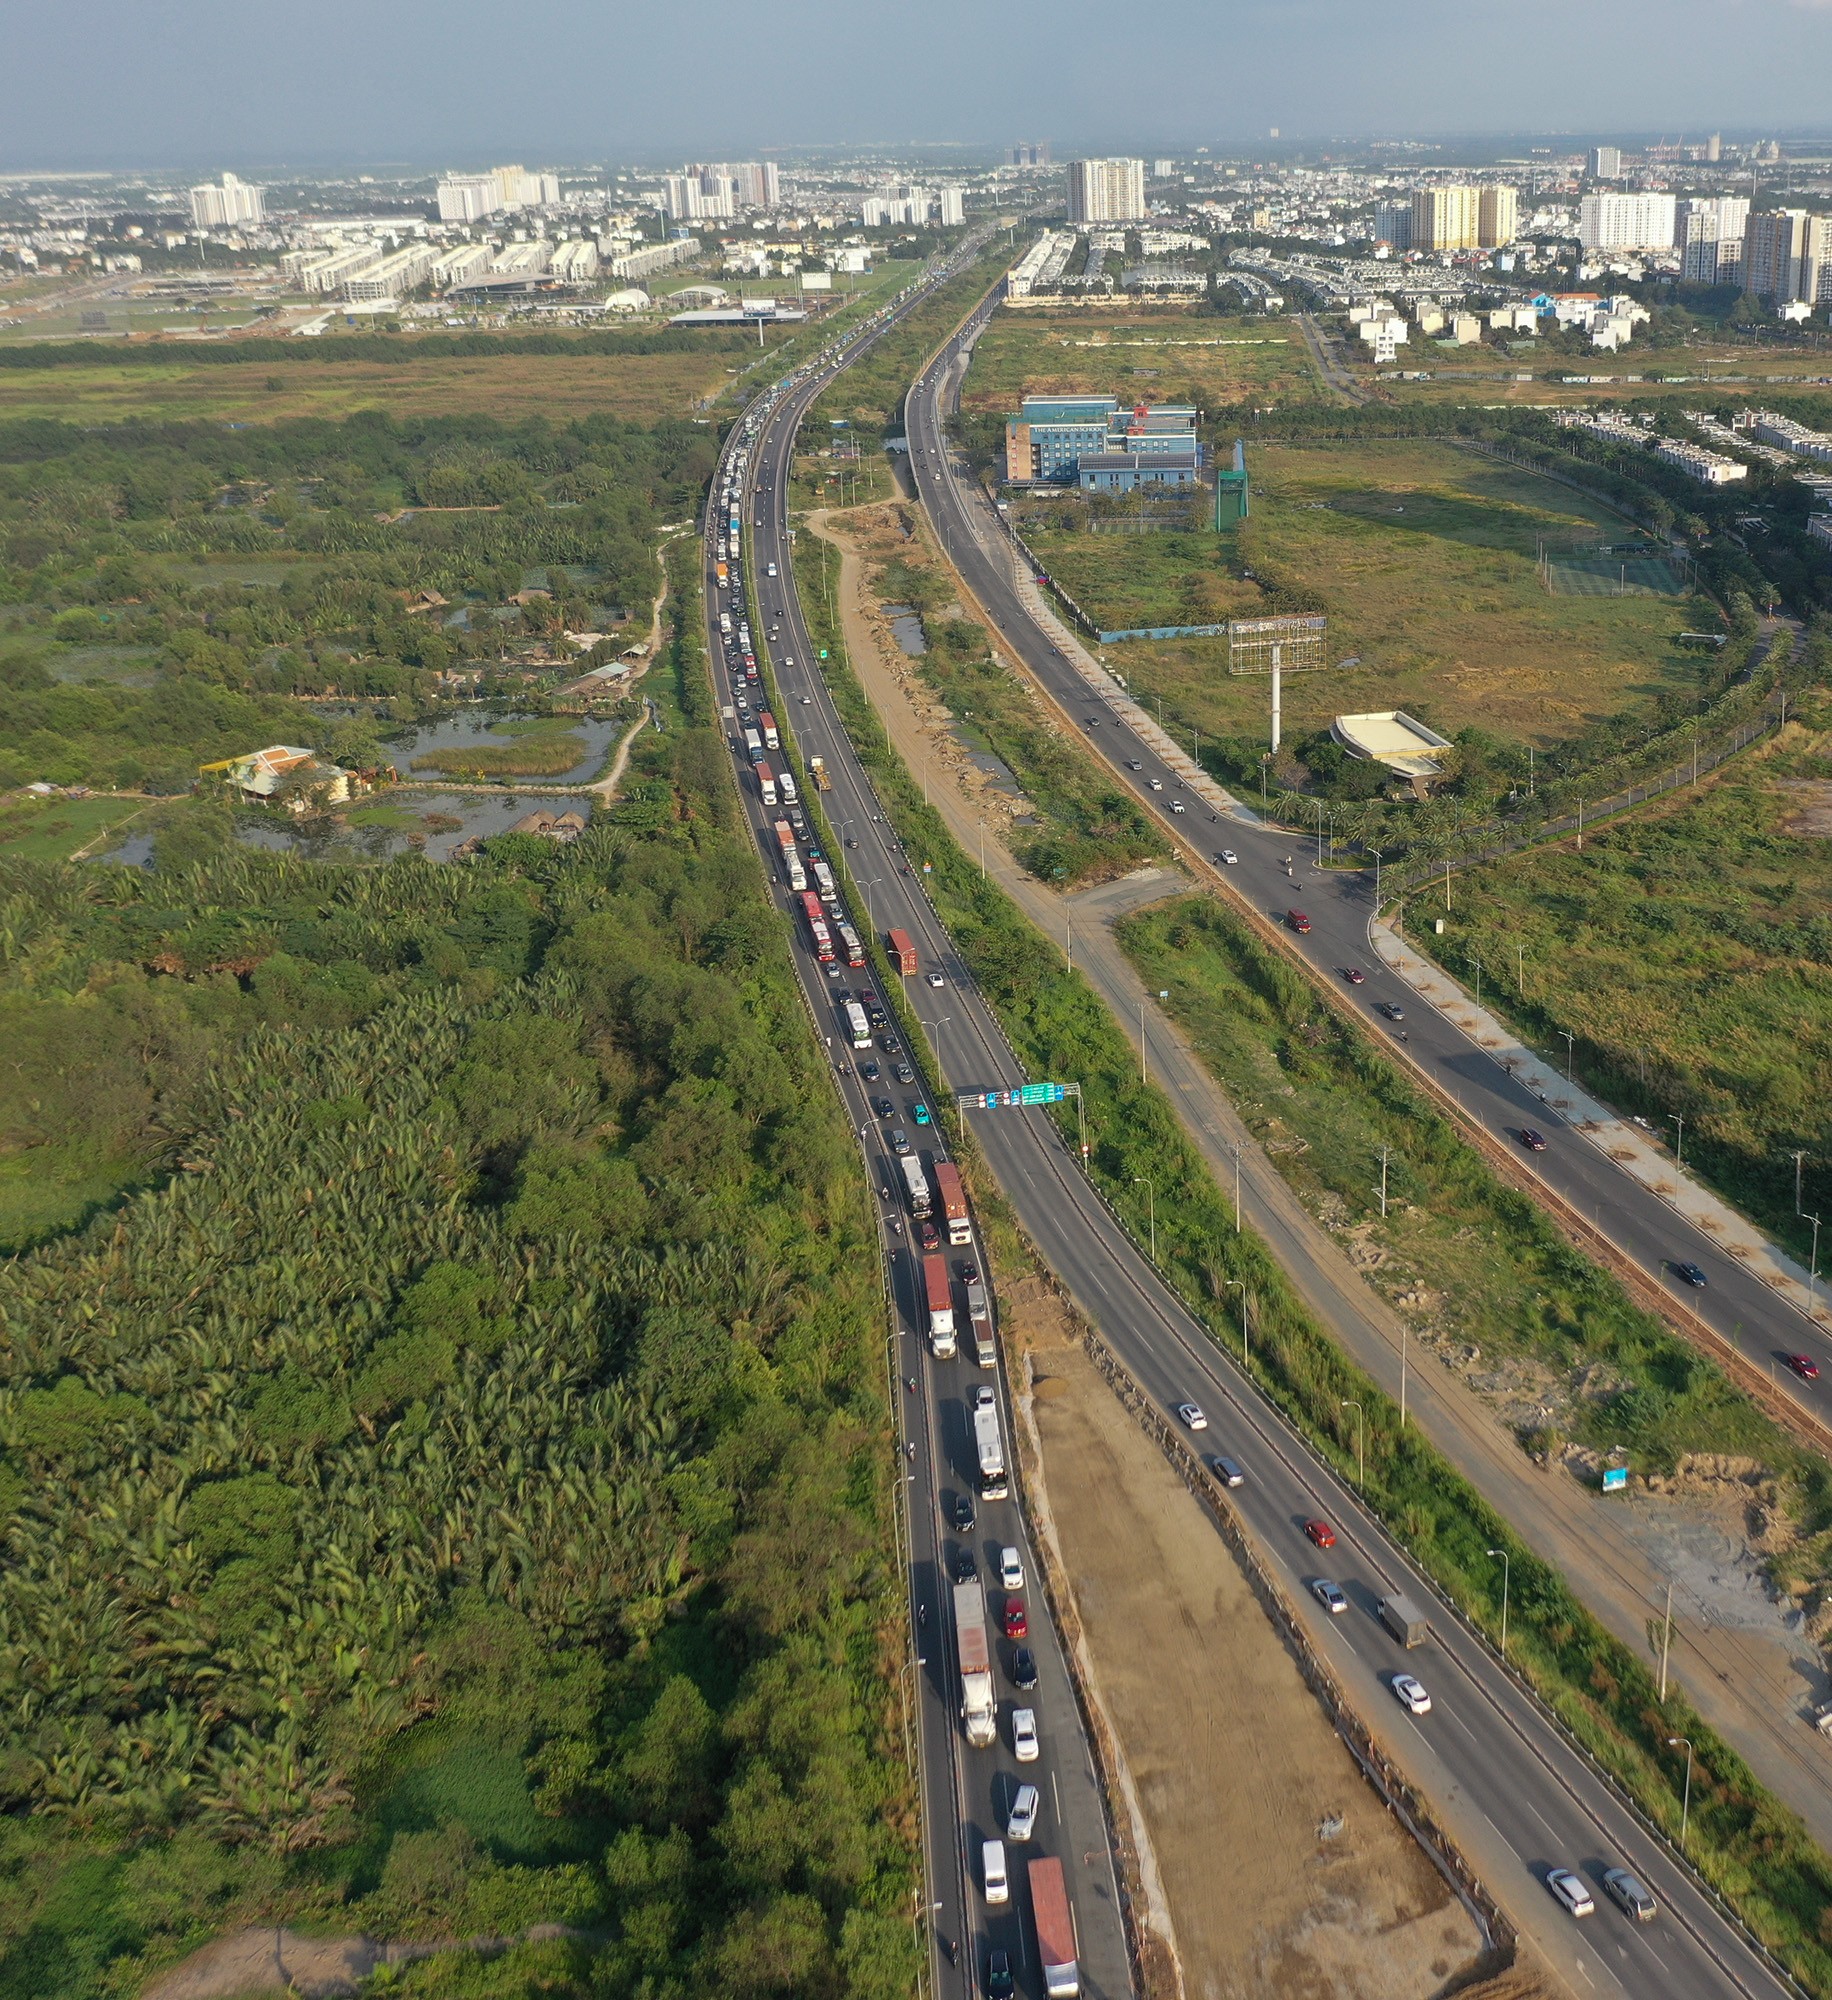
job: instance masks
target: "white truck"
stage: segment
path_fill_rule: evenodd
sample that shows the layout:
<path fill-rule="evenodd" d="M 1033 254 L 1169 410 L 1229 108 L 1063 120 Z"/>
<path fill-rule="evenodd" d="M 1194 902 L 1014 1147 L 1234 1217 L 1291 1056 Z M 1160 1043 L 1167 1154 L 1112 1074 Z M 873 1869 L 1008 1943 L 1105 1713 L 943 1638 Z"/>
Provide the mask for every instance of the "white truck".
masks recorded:
<path fill-rule="evenodd" d="M 961 1712 L 968 1742 L 975 1747 L 988 1747 L 996 1738 L 996 1713 L 983 1588 L 977 1580 L 954 1585 L 954 1613 L 961 1682 Z"/>
<path fill-rule="evenodd" d="M 973 1422 L 981 1498 L 989 1500 L 1007 1498 L 1008 1478 L 996 1404 L 990 1401 L 973 1411 Z"/>
<path fill-rule="evenodd" d="M 922 1258 L 922 1268 L 929 1337 L 933 1354 L 938 1359 L 951 1359 L 956 1354 L 956 1337 L 952 1290 L 944 1256 L 930 1253 Z"/>

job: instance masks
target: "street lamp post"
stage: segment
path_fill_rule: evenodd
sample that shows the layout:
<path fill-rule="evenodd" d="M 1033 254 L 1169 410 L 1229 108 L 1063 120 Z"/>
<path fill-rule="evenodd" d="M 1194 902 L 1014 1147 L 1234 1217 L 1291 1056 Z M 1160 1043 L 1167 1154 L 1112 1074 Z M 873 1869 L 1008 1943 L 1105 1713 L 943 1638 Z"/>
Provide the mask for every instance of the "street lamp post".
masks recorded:
<path fill-rule="evenodd" d="M 1691 1739 L 1683 1736 L 1671 1736 L 1666 1739 L 1668 1747 L 1677 1747 L 1683 1743 L 1687 1750 L 1687 1759 L 1682 1806 L 1682 1826 L 1680 1843 L 1682 1851 L 1686 1848 L 1689 1825 L 1689 1798 L 1694 1749 Z"/>
<path fill-rule="evenodd" d="M 1242 1150 L 1238 1143 L 1231 1143 L 1235 1168 L 1235 1190 L 1236 1230 L 1237 1236 L 1242 1232 L 1241 1168 Z"/>
<path fill-rule="evenodd" d="M 1146 1184 L 1148 1192 L 1148 1210 L 1150 1251 L 1151 1259 L 1155 1266 L 1157 1262 L 1155 1239 L 1155 1184 L 1150 1176 L 1133 1176 L 1133 1184 Z"/>
<path fill-rule="evenodd" d="M 1676 1169 L 1683 1170 L 1683 1131 L 1685 1120 L 1682 1114 L 1670 1114 L 1670 1121 L 1675 1123 L 1677 1128 L 1676 1147 Z"/>
<path fill-rule="evenodd" d="M 1383 853 L 1381 849 L 1375 848 L 1371 850 L 1374 854 L 1376 861 L 1375 914 L 1377 918 L 1381 908 L 1381 877 Z"/>
<path fill-rule="evenodd" d="M 1571 1084 L 1574 1053 L 1574 1031 L 1558 1031 L 1567 1042 L 1567 1082 Z"/>
<path fill-rule="evenodd" d="M 1342 1399 L 1339 1406 L 1356 1409 L 1358 1417 L 1358 1449 L 1359 1483 L 1365 1493 L 1365 1411 L 1361 1403 L 1354 1399 Z"/>
<path fill-rule="evenodd" d="M 1801 1214 L 1802 1186 L 1802 1176 L 1805 1153 L 1804 1149 L 1798 1149 L 1793 1154 L 1795 1165 L 1795 1194 L 1797 1219 Z"/>
<path fill-rule="evenodd" d="M 1818 1238 L 1822 1219 L 1816 1215 L 1805 1218 L 1812 1224 L 1812 1247 L 1809 1280 L 1809 1320 L 1814 1319 L 1816 1312 L 1816 1297 Z"/>
<path fill-rule="evenodd" d="M 1504 1657 L 1507 1649 L 1508 1612 L 1511 1577 L 1511 1559 L 1507 1551 L 1491 1548 L 1485 1552 L 1491 1557 L 1501 1560 L 1504 1566 L 1504 1579 L 1500 1647 Z"/>
<path fill-rule="evenodd" d="M 1249 1366 L 1248 1345 L 1248 1308 L 1247 1291 L 1244 1281 L 1224 1281 L 1227 1288 L 1242 1290 L 1241 1308 L 1243 1351 L 1243 1371 Z"/>

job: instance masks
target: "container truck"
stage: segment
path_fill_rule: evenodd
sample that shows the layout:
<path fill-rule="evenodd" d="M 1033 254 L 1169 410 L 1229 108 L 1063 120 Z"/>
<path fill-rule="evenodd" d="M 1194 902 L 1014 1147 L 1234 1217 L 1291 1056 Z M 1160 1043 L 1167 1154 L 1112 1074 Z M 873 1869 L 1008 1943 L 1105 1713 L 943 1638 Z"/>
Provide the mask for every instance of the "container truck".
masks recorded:
<path fill-rule="evenodd" d="M 930 1254 L 921 1259 L 928 1318 L 928 1331 L 934 1356 L 938 1359 L 951 1359 L 957 1353 L 952 1291 L 945 1260 L 940 1254 Z"/>
<path fill-rule="evenodd" d="M 775 777 L 767 762 L 759 761 L 754 767 L 758 781 L 761 799 L 766 806 L 774 808 L 778 802 L 778 792 Z"/>
<path fill-rule="evenodd" d="M 862 968 L 865 962 L 861 939 L 851 924 L 842 920 L 836 926 L 842 952 L 849 967 Z"/>
<path fill-rule="evenodd" d="M 912 1153 L 902 1157 L 899 1163 L 912 1216 L 919 1220 L 927 1217 L 931 1211 L 929 1186 L 919 1157 Z"/>
<path fill-rule="evenodd" d="M 956 1247 L 970 1245 L 972 1241 L 971 1221 L 958 1170 L 950 1161 L 936 1163 L 935 1172 L 936 1191 L 947 1226 L 947 1242 Z"/>
<path fill-rule="evenodd" d="M 893 963 L 901 974 L 912 975 L 918 971 L 918 960 L 916 950 L 906 932 L 901 929 L 892 929 L 887 934 L 887 947 Z"/>
<path fill-rule="evenodd" d="M 989 1296 L 984 1282 L 976 1278 L 968 1281 L 965 1288 L 969 1322 L 975 1348 L 975 1360 L 983 1369 L 996 1366 L 996 1352 Z"/>
<path fill-rule="evenodd" d="M 996 1405 L 989 1403 L 973 1411 L 973 1419 L 981 1498 L 989 1500 L 1006 1498 L 1008 1492 L 1006 1464 Z"/>
<path fill-rule="evenodd" d="M 869 1049 L 872 1044 L 871 1031 L 863 1010 L 856 1001 L 847 1001 L 844 1011 L 851 1043 L 856 1050 Z"/>
<path fill-rule="evenodd" d="M 823 902 L 831 907 L 838 904 L 839 896 L 831 868 L 825 860 L 814 860 L 810 866 L 815 887 Z"/>
<path fill-rule="evenodd" d="M 833 961 L 831 936 L 820 901 L 812 892 L 804 891 L 798 896 L 801 910 L 808 927 L 811 945 L 819 962 L 825 964 Z"/>
<path fill-rule="evenodd" d="M 786 820 L 773 823 L 773 831 L 786 878 L 792 891 L 798 895 L 806 892 L 807 881 L 792 829 Z"/>
<path fill-rule="evenodd" d="M 1075 2000 L 1080 1992 L 1075 1933 L 1061 1861 L 1053 1856 L 1032 1860 L 1028 1866 L 1031 1907 L 1043 1977 L 1044 1991 L 1050 2000 Z"/>
<path fill-rule="evenodd" d="M 744 741 L 749 761 L 754 765 L 762 764 L 764 756 L 764 746 L 759 732 L 754 728 L 747 728 L 744 734 Z"/>
<path fill-rule="evenodd" d="M 771 713 L 767 710 L 759 712 L 757 720 L 765 745 L 771 752 L 781 749 L 778 727 Z"/>
<path fill-rule="evenodd" d="M 983 1588 L 977 1580 L 954 1585 L 953 1595 L 957 1646 L 961 1677 L 961 1712 L 969 1744 L 983 1748 L 995 1742 L 996 1714 Z"/>
<path fill-rule="evenodd" d="M 1408 1598 L 1402 1595 L 1383 1596 L 1378 1603 L 1378 1612 L 1382 1622 L 1393 1636 L 1409 1649 L 1426 1643 L 1429 1637 L 1429 1624 L 1423 1612 Z"/>
<path fill-rule="evenodd" d="M 794 804 L 798 802 L 798 790 L 792 774 L 785 768 L 777 777 L 778 786 L 785 803 Z"/>

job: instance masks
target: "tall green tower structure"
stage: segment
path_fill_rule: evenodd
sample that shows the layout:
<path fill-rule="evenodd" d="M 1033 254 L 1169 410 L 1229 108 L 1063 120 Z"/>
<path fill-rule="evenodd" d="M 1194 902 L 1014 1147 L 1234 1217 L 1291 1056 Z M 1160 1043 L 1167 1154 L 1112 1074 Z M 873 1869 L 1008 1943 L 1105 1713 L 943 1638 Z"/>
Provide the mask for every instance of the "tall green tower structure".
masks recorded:
<path fill-rule="evenodd" d="M 1249 486 L 1244 454 L 1244 441 L 1237 439 L 1234 446 L 1232 470 L 1217 467 L 1215 475 L 1215 510 L 1214 523 L 1217 533 L 1249 517 Z"/>

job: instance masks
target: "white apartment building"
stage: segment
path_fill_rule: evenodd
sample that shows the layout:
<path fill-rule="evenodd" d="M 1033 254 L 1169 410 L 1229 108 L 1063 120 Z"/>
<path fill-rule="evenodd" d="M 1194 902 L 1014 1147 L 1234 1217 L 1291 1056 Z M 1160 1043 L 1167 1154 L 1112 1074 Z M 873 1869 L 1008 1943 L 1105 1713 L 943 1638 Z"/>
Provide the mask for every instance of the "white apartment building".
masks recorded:
<path fill-rule="evenodd" d="M 528 172 L 520 163 L 501 166 L 484 173 L 453 176 L 440 180 L 436 191 L 440 220 L 465 224 L 481 220 L 492 214 L 540 206 L 557 206 L 562 195 L 557 174 Z"/>
<path fill-rule="evenodd" d="M 596 276 L 601 264 L 596 243 L 589 239 L 568 239 L 555 247 L 550 268 L 554 277 L 575 283 L 584 282 Z"/>
<path fill-rule="evenodd" d="M 1073 224 L 1139 221 L 1146 217 L 1144 160 L 1140 159 L 1109 158 L 1072 161 L 1068 166 L 1068 220 Z"/>
<path fill-rule="evenodd" d="M 1725 196 L 1680 201 L 1676 208 L 1674 244 L 1681 252 L 1681 279 L 1685 282 L 1709 285 L 1741 282 L 1745 239 L 1750 207 L 1749 197 Z"/>
<path fill-rule="evenodd" d="M 1589 169 L 1592 176 L 1599 179 L 1615 180 L 1621 177 L 1622 168 L 1620 148 L 1610 145 L 1598 145 L 1590 154 Z"/>
<path fill-rule="evenodd" d="M 648 245 L 613 256 L 609 263 L 609 272 L 613 278 L 627 282 L 638 280 L 692 261 L 702 255 L 702 245 L 697 238 L 687 237 L 665 243 Z"/>
<path fill-rule="evenodd" d="M 393 300 L 403 297 L 429 278 L 439 257 L 438 247 L 424 243 L 417 243 L 384 255 L 370 254 L 372 260 L 346 273 L 341 286 L 343 298 L 352 302 Z"/>
<path fill-rule="evenodd" d="M 458 286 L 489 269 L 493 253 L 488 243 L 467 243 L 455 247 L 438 256 L 433 264 L 431 273 L 434 284 L 444 287 Z"/>
<path fill-rule="evenodd" d="M 1746 463 L 1681 440 L 1661 437 L 1649 440 L 1654 456 L 1674 466 L 1703 483 L 1720 485 L 1747 478 L 1750 470 Z"/>
<path fill-rule="evenodd" d="M 551 267 L 555 246 L 546 240 L 536 239 L 505 244 L 492 261 L 491 274 L 530 277 L 546 274 Z"/>
<path fill-rule="evenodd" d="M 1585 195 L 1580 202 L 1579 240 L 1586 253 L 1620 251 L 1631 252 L 1670 248 L 1675 242 L 1676 201 L 1674 195 L 1659 193 L 1607 193 Z"/>
<path fill-rule="evenodd" d="M 199 229 L 242 227 L 261 224 L 265 218 L 263 189 L 241 182 L 234 174 L 225 172 L 220 185 L 203 184 L 189 189 L 189 206 L 192 224 Z"/>
<path fill-rule="evenodd" d="M 1742 281 L 1745 292 L 1779 306 L 1794 302 L 1814 303 L 1832 297 L 1832 219 L 1793 209 L 1753 213 L 1747 225 Z"/>
<path fill-rule="evenodd" d="M 1752 413 L 1754 435 L 1762 443 L 1799 456 L 1832 462 L 1832 434 L 1811 429 L 1777 413 L 1763 410 Z"/>
<path fill-rule="evenodd" d="M 942 227 L 961 226 L 964 222 L 964 194 L 958 186 L 943 186 L 938 193 L 938 221 Z"/>
<path fill-rule="evenodd" d="M 287 252 L 282 259 L 282 274 L 304 292 L 325 295 L 341 292 L 347 277 L 378 261 L 380 253 L 372 245 L 340 246 L 330 248 Z"/>

